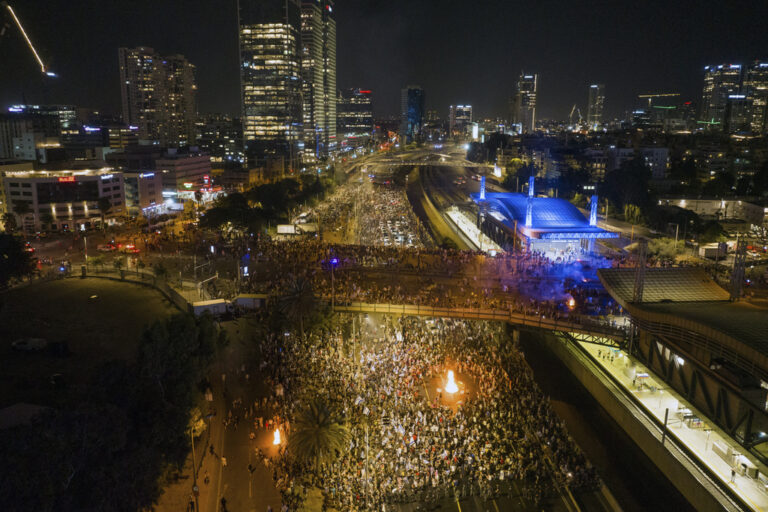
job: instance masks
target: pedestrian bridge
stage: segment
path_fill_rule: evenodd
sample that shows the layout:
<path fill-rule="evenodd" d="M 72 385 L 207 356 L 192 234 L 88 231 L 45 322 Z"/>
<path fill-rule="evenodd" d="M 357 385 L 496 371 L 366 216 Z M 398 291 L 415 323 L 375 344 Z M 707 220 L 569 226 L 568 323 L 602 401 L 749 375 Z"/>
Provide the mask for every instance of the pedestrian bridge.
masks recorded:
<path fill-rule="evenodd" d="M 568 318 L 554 318 L 535 315 L 530 315 L 495 309 L 434 307 L 432 306 L 380 303 L 350 302 L 337 304 L 333 308 L 335 312 L 358 313 L 373 313 L 417 316 L 457 318 L 471 320 L 485 320 L 506 322 L 513 325 L 528 328 L 540 329 L 568 334 L 589 341 L 597 339 L 603 339 L 605 344 L 613 344 L 622 345 L 628 336 L 626 331 L 589 317 L 579 316 L 575 322 L 574 317 Z M 609 339 L 613 343 L 607 343 Z"/>

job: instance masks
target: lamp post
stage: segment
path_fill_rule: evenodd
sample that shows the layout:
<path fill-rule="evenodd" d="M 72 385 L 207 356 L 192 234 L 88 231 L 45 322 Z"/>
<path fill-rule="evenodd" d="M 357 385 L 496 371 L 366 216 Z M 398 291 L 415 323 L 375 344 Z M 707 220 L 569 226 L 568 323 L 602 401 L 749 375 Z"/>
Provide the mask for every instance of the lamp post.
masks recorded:
<path fill-rule="evenodd" d="M 335 283 L 334 270 L 339 261 L 338 258 L 333 257 L 330 261 L 331 266 L 332 296 L 332 312 L 335 308 Z"/>
<path fill-rule="evenodd" d="M 84 251 L 85 259 L 86 267 L 88 262 L 87 245 L 87 235 L 86 233 L 84 224 L 81 224 L 81 231 L 83 232 L 84 246 Z"/>

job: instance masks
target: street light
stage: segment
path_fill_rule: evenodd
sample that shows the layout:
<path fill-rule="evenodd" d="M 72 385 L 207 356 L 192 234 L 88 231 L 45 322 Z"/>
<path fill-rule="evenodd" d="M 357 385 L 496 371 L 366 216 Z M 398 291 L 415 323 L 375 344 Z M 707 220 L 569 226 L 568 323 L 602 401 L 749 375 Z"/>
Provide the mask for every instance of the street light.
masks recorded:
<path fill-rule="evenodd" d="M 337 258 L 332 258 L 330 261 L 331 266 L 332 288 L 332 312 L 335 308 L 335 281 L 334 272 L 335 266 L 339 263 L 339 259 Z"/>

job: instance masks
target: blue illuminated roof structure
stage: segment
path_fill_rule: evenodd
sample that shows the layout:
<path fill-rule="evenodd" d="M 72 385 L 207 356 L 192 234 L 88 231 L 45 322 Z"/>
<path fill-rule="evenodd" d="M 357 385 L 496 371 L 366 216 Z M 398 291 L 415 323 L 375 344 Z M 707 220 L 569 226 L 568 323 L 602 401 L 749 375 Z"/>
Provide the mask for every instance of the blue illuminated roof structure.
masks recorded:
<path fill-rule="evenodd" d="M 590 226 L 589 221 L 571 202 L 559 198 L 537 197 L 531 198 L 532 204 L 532 220 L 530 228 L 525 226 L 527 204 L 529 199 L 526 195 L 515 193 L 486 192 L 484 202 L 488 204 L 490 214 L 512 230 L 517 220 L 517 229 L 530 238 L 553 239 L 616 238 L 619 234 L 610 232 L 596 226 Z M 469 194 L 473 201 L 477 203 L 482 202 L 478 194 Z"/>

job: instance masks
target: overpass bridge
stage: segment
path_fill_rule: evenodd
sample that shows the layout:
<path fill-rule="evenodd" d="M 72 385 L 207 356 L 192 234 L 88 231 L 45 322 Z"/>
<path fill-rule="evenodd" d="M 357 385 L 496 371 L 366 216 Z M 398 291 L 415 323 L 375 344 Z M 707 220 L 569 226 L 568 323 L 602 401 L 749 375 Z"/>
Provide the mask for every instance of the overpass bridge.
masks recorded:
<path fill-rule="evenodd" d="M 563 334 L 583 341 L 612 346 L 621 347 L 625 345 L 627 338 L 627 331 L 599 321 L 590 317 L 581 316 L 565 318 L 553 318 L 495 309 L 432 307 L 434 306 L 381 303 L 350 302 L 337 304 L 333 308 L 333 312 L 350 313 L 368 313 L 389 314 L 411 316 L 444 317 L 471 320 L 485 320 L 506 322 L 514 326 L 533 329 L 541 329 Z"/>
<path fill-rule="evenodd" d="M 436 166 L 456 167 L 475 168 L 485 167 L 491 169 L 495 166 L 489 164 L 464 161 L 447 161 L 433 160 L 429 161 L 419 160 L 414 161 L 410 160 L 397 160 L 393 161 L 382 161 L 368 162 L 368 165 L 395 166 L 407 166 L 411 167 L 418 166 L 427 166 L 431 167 Z"/>

